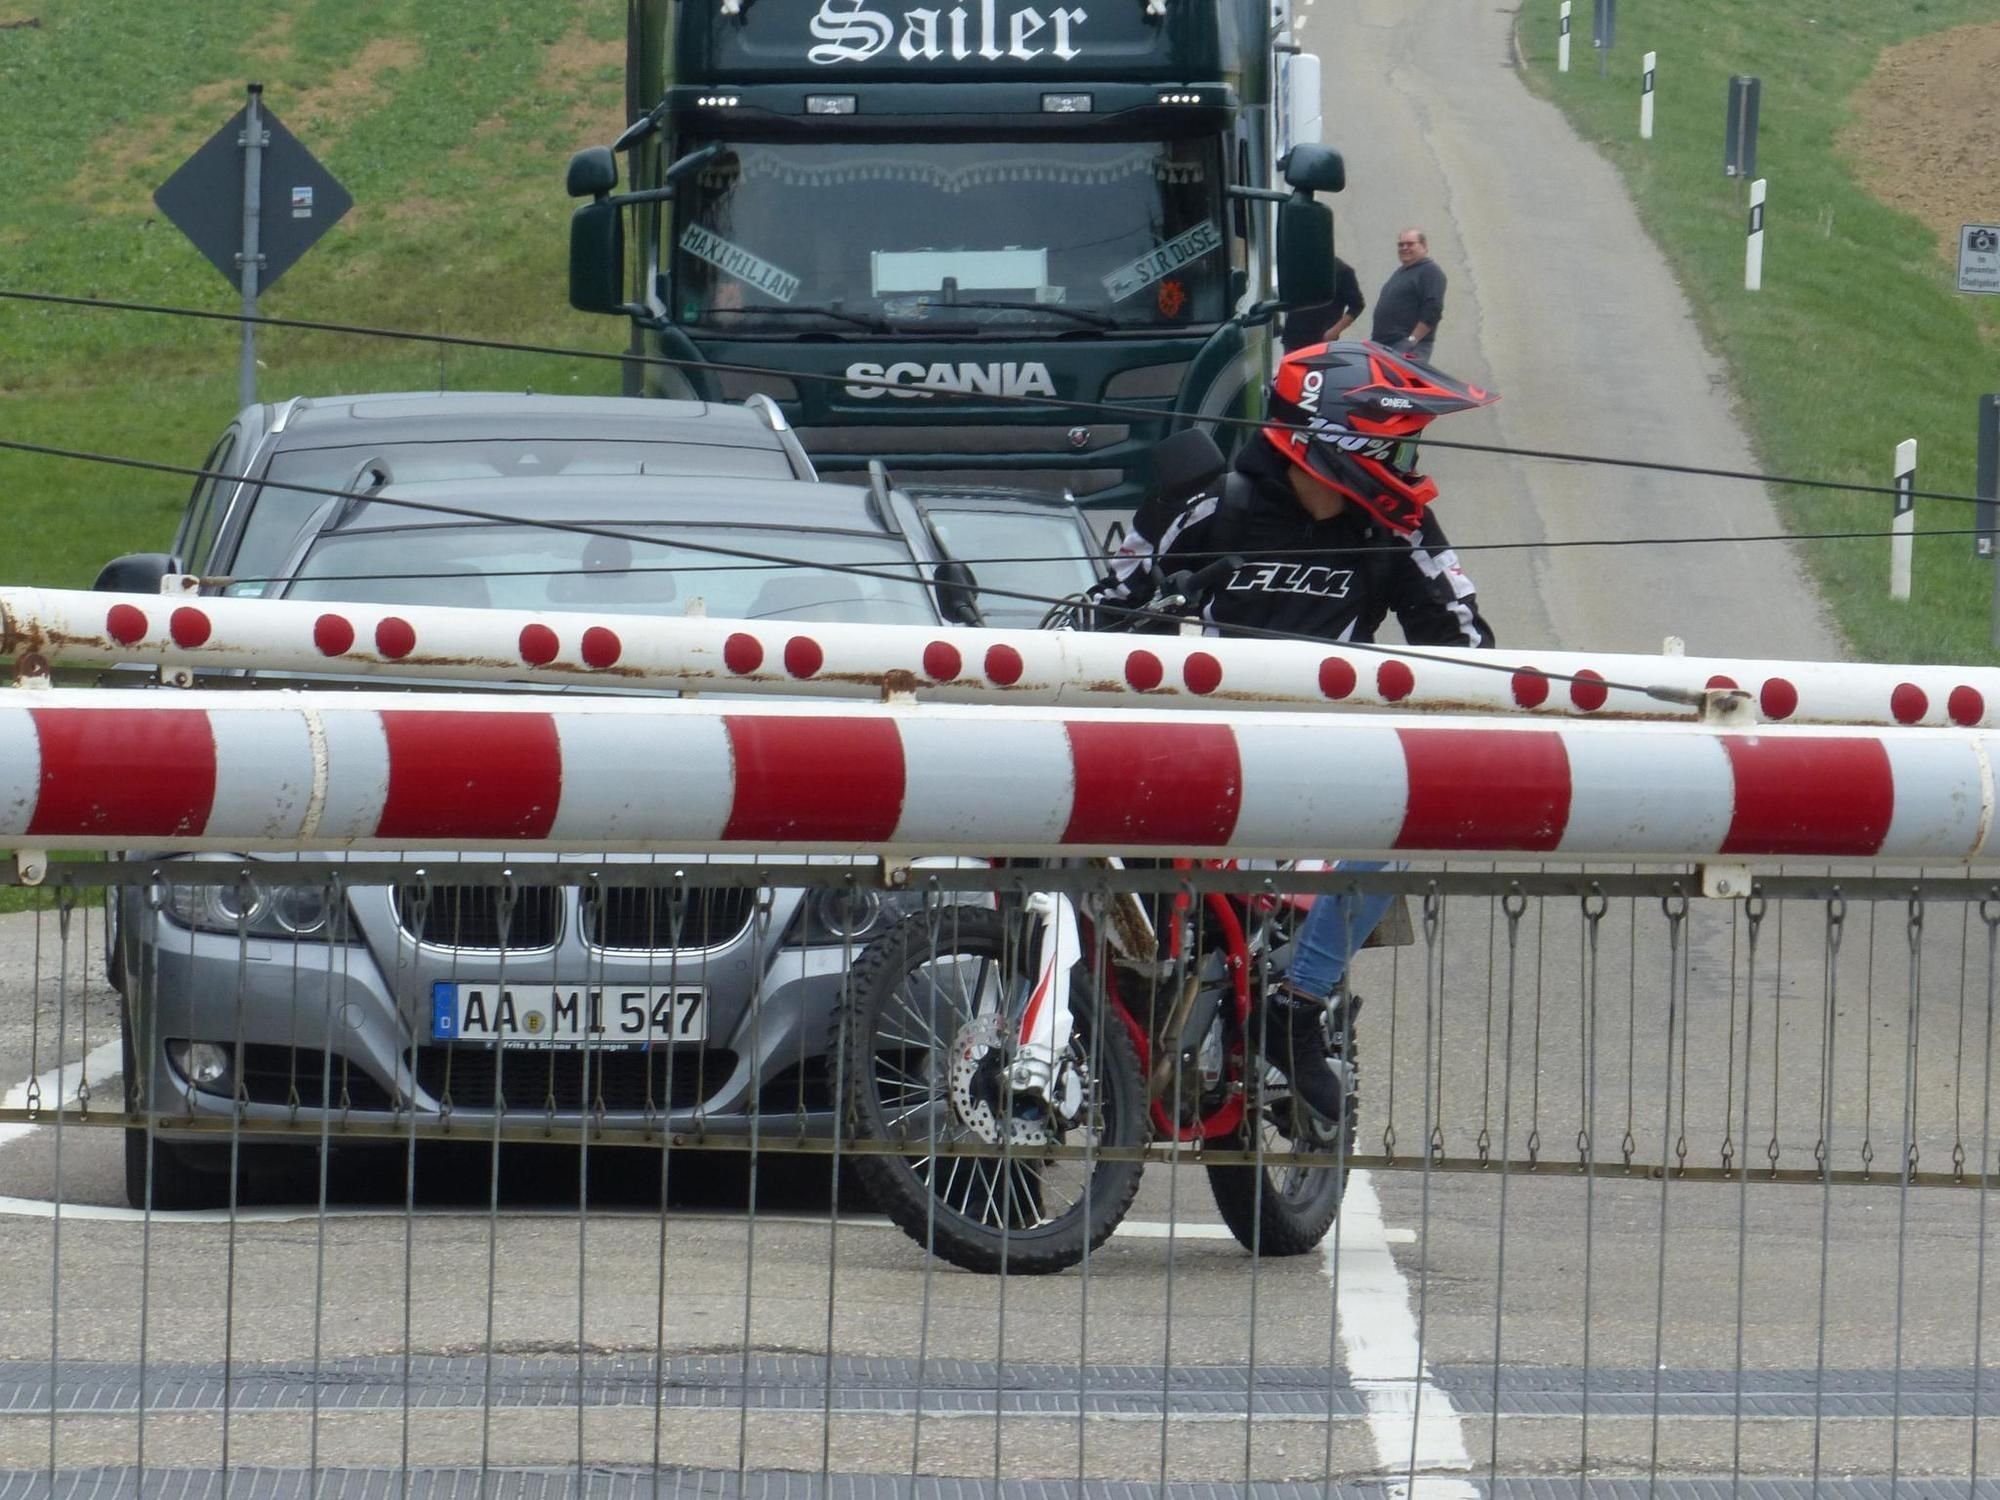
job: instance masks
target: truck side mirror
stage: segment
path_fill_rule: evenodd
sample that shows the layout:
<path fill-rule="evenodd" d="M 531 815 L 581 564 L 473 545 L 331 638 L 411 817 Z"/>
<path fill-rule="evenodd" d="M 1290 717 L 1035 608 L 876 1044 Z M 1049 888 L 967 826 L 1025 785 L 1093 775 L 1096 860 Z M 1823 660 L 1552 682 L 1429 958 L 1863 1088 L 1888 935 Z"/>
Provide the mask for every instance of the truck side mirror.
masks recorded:
<path fill-rule="evenodd" d="M 938 563 L 933 572 L 933 583 L 937 596 L 941 615 L 951 623 L 975 627 L 982 626 L 985 622 L 977 603 L 978 587 L 974 573 L 968 565 L 955 559 Z"/>
<path fill-rule="evenodd" d="M 1277 233 L 1277 290 L 1280 303 L 1289 307 L 1310 307 L 1330 302 L 1335 294 L 1334 251 L 1334 222 L 1331 208 L 1300 192 L 1279 205 Z"/>
<path fill-rule="evenodd" d="M 184 571 L 180 560 L 173 555 L 162 553 L 135 553 L 121 556 L 106 564 L 100 571 L 92 587 L 97 591 L 159 595 L 164 578 Z"/>
<path fill-rule="evenodd" d="M 587 312 L 618 313 L 624 310 L 623 290 L 625 262 L 624 229 L 621 206 L 606 198 L 577 206 L 571 221 L 569 301 L 575 309 Z"/>
<path fill-rule="evenodd" d="M 1343 191 L 1346 184 L 1344 160 L 1340 152 L 1318 144 L 1302 143 L 1293 146 L 1280 163 L 1280 169 L 1287 185 L 1304 193 L 1322 192 L 1335 193 Z"/>
<path fill-rule="evenodd" d="M 584 149 L 574 154 L 569 163 L 566 176 L 566 193 L 572 197 L 603 198 L 616 188 L 618 180 L 616 160 L 610 147 L 597 146 Z"/>

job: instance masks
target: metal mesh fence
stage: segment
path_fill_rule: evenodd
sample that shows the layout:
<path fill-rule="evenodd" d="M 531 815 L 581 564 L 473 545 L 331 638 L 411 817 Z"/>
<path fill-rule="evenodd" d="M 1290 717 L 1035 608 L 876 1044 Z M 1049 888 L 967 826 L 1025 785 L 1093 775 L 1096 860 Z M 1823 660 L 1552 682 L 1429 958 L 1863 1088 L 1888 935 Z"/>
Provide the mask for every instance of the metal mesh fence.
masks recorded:
<path fill-rule="evenodd" d="M 1979 1494 L 1982 1455 L 1997 893 L 1967 880 L 1873 869 L 1773 872 L 1748 900 L 1706 900 L 1690 872 L 1526 866 L 1313 873 L 1273 869 L 930 866 L 496 858 L 71 863 L 0 923 L 0 1500 L 47 1496 L 1272 1495 Z M 1315 891 L 1399 894 L 1324 1017 L 1328 1060 L 1353 1087 L 1351 1132 L 1298 1111 L 1259 1017 Z M 1046 1088 L 1015 1078 L 981 1018 L 1022 1003 L 1038 972 L 1031 893 L 1063 893 L 1080 917 L 1074 1029 Z"/>

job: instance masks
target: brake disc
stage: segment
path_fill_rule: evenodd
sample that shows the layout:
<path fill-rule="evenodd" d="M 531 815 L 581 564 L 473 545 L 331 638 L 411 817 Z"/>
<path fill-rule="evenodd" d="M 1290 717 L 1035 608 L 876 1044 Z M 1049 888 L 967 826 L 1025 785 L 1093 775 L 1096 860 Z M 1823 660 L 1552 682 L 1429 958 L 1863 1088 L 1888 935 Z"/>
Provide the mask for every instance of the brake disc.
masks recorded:
<path fill-rule="evenodd" d="M 1005 1045 L 992 1018 L 977 1018 L 962 1028 L 955 1040 L 949 1074 L 949 1095 L 955 1116 L 976 1139 L 990 1146 L 1039 1147 L 1057 1144 L 1057 1127 L 1045 1102 L 1012 1096 L 1005 1085 L 1007 1061 Z M 1063 1075 L 1071 1071 L 1067 1066 L 1058 1073 L 1058 1088 L 1065 1092 Z"/>

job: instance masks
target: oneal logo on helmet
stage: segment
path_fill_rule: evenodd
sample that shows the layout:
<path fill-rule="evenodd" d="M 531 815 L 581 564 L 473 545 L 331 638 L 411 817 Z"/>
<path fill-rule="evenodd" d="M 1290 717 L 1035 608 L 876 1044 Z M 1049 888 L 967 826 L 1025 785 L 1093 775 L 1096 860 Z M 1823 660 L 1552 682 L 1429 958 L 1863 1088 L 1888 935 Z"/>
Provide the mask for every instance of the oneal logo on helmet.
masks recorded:
<path fill-rule="evenodd" d="M 849 381 L 889 382 L 885 384 L 850 384 L 844 388 L 849 396 L 866 400 L 889 394 L 902 399 L 928 397 L 935 391 L 954 391 L 1012 397 L 1056 395 L 1053 382 L 1045 363 L 935 363 L 928 366 L 908 361 L 889 364 L 858 362 L 848 365 L 845 374 Z"/>
<path fill-rule="evenodd" d="M 950 7 L 907 7 L 901 14 L 867 7 L 866 0 L 822 0 L 809 28 L 820 44 L 808 50 L 808 59 L 817 66 L 869 61 L 895 44 L 898 56 L 907 61 L 1032 60 L 1046 54 L 1066 63 L 1080 55 L 1073 36 L 1088 20 L 1083 8 L 1053 8 L 1043 11 L 1026 5 L 1003 10 L 995 0 L 972 0 Z"/>

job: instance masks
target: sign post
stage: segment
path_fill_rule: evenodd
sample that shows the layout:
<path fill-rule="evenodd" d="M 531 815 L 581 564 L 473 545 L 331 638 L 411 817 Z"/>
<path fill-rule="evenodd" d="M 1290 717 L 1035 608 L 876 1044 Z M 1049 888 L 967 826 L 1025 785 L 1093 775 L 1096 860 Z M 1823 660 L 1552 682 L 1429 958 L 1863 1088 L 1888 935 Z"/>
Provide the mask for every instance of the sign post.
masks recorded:
<path fill-rule="evenodd" d="M 1614 41 L 1616 0 L 1594 0 L 1593 25 L 1593 46 L 1597 49 L 1600 78 L 1605 75 L 1607 68 L 1607 58 Z"/>
<path fill-rule="evenodd" d="M 187 159 L 153 195 L 157 207 L 240 292 L 243 317 L 239 371 L 239 403 L 246 406 L 256 401 L 255 323 L 259 297 L 353 206 L 348 192 L 263 105 L 261 83 L 247 84 L 245 107 Z"/>
<path fill-rule="evenodd" d="M 1558 67 L 1559 72 L 1566 73 L 1570 71 L 1572 0 L 1562 0 L 1559 12 Z"/>
<path fill-rule="evenodd" d="M 238 256 L 243 317 L 239 374 L 239 407 L 251 406 L 256 400 L 255 322 L 262 257 L 259 251 L 261 221 L 262 158 L 269 139 L 261 118 L 261 83 L 248 84 L 241 145 L 243 151 L 242 246 Z"/>
<path fill-rule="evenodd" d="M 1996 540 L 2000 540 L 2000 394 L 1989 393 L 1979 397 L 1975 490 L 1977 494 L 1975 548 L 1979 557 L 1990 562 L 1995 562 Z M 1996 649 L 2000 649 L 2000 563 L 1995 563 L 1989 638 Z"/>
<path fill-rule="evenodd" d="M 1917 446 L 1916 439 L 1907 439 L 1898 444 L 1895 452 L 1893 481 L 1895 492 L 1891 539 L 1890 595 L 1894 600 L 1907 601 L 1911 596 L 1914 526 L 1914 498 Z"/>
<path fill-rule="evenodd" d="M 1758 117 L 1761 83 L 1759 77 L 1738 75 L 1729 79 L 1725 141 L 1725 176 L 1748 181 L 1755 173 Z"/>
<path fill-rule="evenodd" d="M 1760 177 L 1751 184 L 1747 235 L 1745 281 L 1746 290 L 1755 291 L 1760 289 L 1763 252 L 1764 214 L 1767 182 Z"/>
<path fill-rule="evenodd" d="M 1651 140 L 1653 132 L 1656 53 L 1650 51 L 1644 54 L 1642 62 L 1642 79 L 1640 113 L 1640 135 L 1642 139 Z"/>

